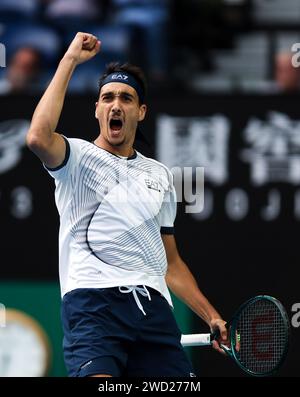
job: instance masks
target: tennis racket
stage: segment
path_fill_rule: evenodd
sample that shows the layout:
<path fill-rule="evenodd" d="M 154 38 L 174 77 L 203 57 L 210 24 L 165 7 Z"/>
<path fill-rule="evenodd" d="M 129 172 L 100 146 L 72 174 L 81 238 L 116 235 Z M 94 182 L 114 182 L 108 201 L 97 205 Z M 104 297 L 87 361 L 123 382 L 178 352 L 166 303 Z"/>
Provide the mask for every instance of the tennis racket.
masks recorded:
<path fill-rule="evenodd" d="M 230 347 L 220 345 L 223 349 L 238 365 L 243 370 L 249 374 L 255 376 L 266 376 L 274 374 L 280 367 L 283 363 L 288 351 L 290 329 L 288 316 L 282 304 L 276 298 L 265 295 L 260 295 L 250 299 L 240 306 L 232 318 L 226 325 L 229 332 Z M 183 346 L 204 346 L 211 345 L 213 340 L 218 339 L 220 335 L 219 331 L 211 334 L 198 334 L 182 335 L 181 342 Z"/>

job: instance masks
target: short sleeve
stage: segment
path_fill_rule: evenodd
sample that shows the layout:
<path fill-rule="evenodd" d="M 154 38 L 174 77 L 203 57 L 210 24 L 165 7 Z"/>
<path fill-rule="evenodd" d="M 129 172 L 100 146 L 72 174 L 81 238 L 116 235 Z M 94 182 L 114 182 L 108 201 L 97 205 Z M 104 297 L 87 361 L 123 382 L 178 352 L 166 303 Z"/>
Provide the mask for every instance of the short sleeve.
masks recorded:
<path fill-rule="evenodd" d="M 62 164 L 55 168 L 51 168 L 44 166 L 47 171 L 54 179 L 58 181 L 62 181 L 70 176 L 73 172 L 79 159 L 81 150 L 81 146 L 77 144 L 75 139 L 68 139 L 64 136 L 63 136 L 66 145 L 66 149 L 65 158 Z"/>
<path fill-rule="evenodd" d="M 61 216 L 64 212 L 68 206 L 68 204 L 73 194 L 74 185 L 76 180 L 77 176 L 78 165 L 80 161 L 82 151 L 81 149 L 83 145 L 84 141 L 74 138 L 68 138 L 64 137 L 66 144 L 66 153 L 65 158 L 62 164 L 58 167 L 53 169 L 49 168 L 44 165 L 44 167 L 48 172 L 55 180 L 56 189 L 55 190 L 55 198 L 58 211 Z"/>
<path fill-rule="evenodd" d="M 160 213 L 159 219 L 161 230 L 160 228 L 161 234 L 174 234 L 174 224 L 176 216 L 177 210 L 177 204 L 176 193 L 175 189 L 173 185 L 171 185 L 170 190 L 166 192 L 164 198 Z"/>

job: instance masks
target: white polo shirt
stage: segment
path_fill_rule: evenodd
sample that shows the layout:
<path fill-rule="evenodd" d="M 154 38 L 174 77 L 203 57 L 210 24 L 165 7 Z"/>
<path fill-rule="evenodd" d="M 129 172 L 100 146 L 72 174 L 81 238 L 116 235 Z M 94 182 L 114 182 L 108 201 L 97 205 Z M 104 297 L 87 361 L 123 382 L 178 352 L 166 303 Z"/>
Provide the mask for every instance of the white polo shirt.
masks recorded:
<path fill-rule="evenodd" d="M 94 144 L 80 139 L 65 139 L 67 147 L 65 160 L 59 168 L 47 170 L 56 182 L 55 198 L 60 218 L 59 247 L 59 271 L 62 296 L 73 289 L 80 288 L 101 288 L 131 285 L 145 285 L 158 290 L 172 305 L 170 295 L 165 280 L 167 265 L 166 254 L 160 234 L 173 234 L 174 221 L 177 206 L 172 174 L 164 165 L 137 152 L 129 158 L 122 158 L 100 148 Z"/>

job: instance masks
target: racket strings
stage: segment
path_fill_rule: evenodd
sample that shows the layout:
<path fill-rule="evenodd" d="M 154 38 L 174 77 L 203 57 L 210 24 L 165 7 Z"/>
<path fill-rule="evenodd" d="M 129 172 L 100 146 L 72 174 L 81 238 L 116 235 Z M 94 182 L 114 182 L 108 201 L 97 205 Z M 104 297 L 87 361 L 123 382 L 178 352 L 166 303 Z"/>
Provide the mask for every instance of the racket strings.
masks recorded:
<path fill-rule="evenodd" d="M 279 308 L 276 304 L 268 300 L 257 300 L 248 305 L 242 312 L 236 325 L 236 334 L 235 353 L 237 358 L 246 369 L 257 374 L 261 374 L 271 372 L 278 366 L 285 352 L 287 342 L 288 334 L 286 322 Z"/>

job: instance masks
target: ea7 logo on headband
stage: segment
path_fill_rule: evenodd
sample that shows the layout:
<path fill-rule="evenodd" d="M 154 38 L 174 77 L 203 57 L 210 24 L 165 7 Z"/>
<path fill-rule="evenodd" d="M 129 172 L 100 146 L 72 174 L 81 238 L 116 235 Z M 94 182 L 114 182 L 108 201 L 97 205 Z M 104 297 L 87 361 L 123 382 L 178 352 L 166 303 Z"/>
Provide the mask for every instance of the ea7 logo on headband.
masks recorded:
<path fill-rule="evenodd" d="M 124 81 L 128 80 L 128 76 L 123 74 L 113 74 L 111 77 L 112 80 L 117 79 Z"/>

